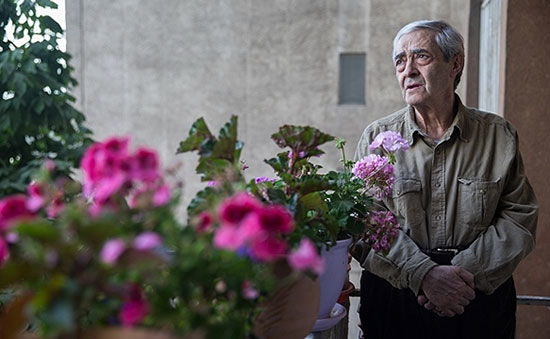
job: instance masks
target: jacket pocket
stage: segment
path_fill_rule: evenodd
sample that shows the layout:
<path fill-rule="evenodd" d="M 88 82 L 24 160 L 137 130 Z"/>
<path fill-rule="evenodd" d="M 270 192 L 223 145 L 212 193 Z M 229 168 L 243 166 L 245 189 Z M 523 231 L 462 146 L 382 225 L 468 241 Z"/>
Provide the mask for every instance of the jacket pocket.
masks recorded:
<path fill-rule="evenodd" d="M 499 188 L 500 177 L 494 181 L 490 181 L 472 178 L 466 178 L 458 177 L 458 183 L 457 212 L 458 214 L 457 219 L 460 224 L 465 224 L 472 228 L 485 228 L 490 225 L 494 217 L 498 203 L 500 193 Z"/>
<path fill-rule="evenodd" d="M 406 228 L 410 228 L 410 226 L 421 224 L 424 220 L 425 214 L 422 204 L 422 186 L 420 180 L 412 178 L 397 178 L 394 184 L 392 198 L 395 204 L 397 215 L 401 220 L 404 220 L 404 224 L 400 225 Z"/>

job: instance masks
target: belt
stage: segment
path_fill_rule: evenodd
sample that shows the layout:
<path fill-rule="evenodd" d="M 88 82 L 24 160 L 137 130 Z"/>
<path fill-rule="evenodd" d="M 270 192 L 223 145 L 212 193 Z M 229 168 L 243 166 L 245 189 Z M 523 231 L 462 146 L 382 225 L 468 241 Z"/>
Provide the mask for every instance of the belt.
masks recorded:
<path fill-rule="evenodd" d="M 431 258 L 435 262 L 440 265 L 451 265 L 451 261 L 458 253 L 467 247 L 461 246 L 456 247 L 439 247 L 432 249 L 423 250 L 423 252 Z"/>

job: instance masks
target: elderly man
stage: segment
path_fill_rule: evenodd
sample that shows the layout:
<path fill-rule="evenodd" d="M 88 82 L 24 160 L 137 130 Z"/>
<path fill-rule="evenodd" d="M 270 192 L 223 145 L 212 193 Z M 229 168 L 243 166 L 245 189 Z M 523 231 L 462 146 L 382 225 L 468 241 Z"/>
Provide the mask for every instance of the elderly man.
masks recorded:
<path fill-rule="evenodd" d="M 464 106 L 455 92 L 464 66 L 463 38 L 454 28 L 442 21 L 419 21 L 408 24 L 399 31 L 394 39 L 393 56 L 396 76 L 407 107 L 373 123 L 366 128 L 356 149 L 356 161 L 369 153 L 369 145 L 378 133 L 389 130 L 399 132 L 411 145 L 409 150 L 397 153 L 393 193 L 382 201 L 384 207 L 393 212 L 402 227 L 398 236 L 387 255 L 357 248 L 352 252 L 365 269 L 361 279 L 361 295 L 360 318 L 366 338 L 382 339 L 387 338 L 514 338 L 516 297 L 512 274 L 518 264 L 534 247 L 538 208 L 535 196 L 524 172 L 516 131 L 511 124 L 499 116 Z"/>

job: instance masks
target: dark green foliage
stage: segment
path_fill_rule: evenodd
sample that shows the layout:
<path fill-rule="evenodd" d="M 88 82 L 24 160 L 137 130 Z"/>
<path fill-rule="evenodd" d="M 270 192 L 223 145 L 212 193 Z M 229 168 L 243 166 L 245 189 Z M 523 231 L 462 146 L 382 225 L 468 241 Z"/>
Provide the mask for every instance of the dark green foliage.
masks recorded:
<path fill-rule="evenodd" d="M 56 8 L 57 4 L 47 0 L 26 0 L 22 1 L 8 0 L 0 0 L 0 94 L 3 98 L 0 102 L 0 197 L 25 190 L 27 184 L 46 159 L 52 159 L 56 165 L 56 174 L 63 176 L 71 175 L 72 168 L 76 167 L 85 149 L 91 142 L 91 131 L 84 126 L 85 117 L 71 105 L 75 100 L 68 91 L 76 85 L 76 81 L 71 75 L 73 68 L 69 65 L 70 55 L 60 50 L 58 40 L 63 36 L 63 30 L 55 20 L 48 16 L 37 16 L 37 6 Z M 13 37 L 8 34 L 11 26 Z"/>

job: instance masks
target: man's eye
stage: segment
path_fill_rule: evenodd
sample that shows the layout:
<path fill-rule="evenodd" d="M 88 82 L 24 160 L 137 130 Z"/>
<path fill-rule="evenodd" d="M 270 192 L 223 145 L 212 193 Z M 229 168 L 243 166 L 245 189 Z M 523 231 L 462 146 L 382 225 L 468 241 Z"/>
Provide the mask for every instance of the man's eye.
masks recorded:
<path fill-rule="evenodd" d="M 395 65 L 398 66 L 402 64 L 402 60 L 398 59 L 397 61 L 396 59 Z"/>
<path fill-rule="evenodd" d="M 419 53 L 418 58 L 423 59 L 427 58 L 428 56 L 425 54 L 420 54 Z"/>

